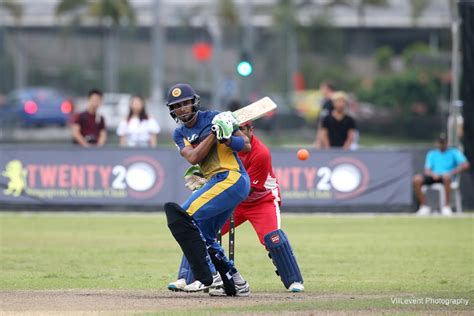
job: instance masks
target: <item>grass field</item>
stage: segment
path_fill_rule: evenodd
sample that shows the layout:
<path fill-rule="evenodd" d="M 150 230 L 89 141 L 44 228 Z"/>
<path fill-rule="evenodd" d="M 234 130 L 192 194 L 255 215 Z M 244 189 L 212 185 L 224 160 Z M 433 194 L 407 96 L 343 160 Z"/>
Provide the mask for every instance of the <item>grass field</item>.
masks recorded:
<path fill-rule="evenodd" d="M 283 215 L 283 227 L 291 241 L 305 280 L 306 292 L 300 295 L 286 293 L 271 264 L 250 225 L 245 224 L 236 230 L 236 265 L 252 286 L 252 298 L 210 298 L 204 294 L 178 294 L 176 298 L 165 289 L 168 282 L 175 279 L 181 252 L 167 229 L 164 214 L 46 213 L 0 213 L 0 266 L 0 286 L 1 308 L 5 310 L 68 310 L 66 306 L 54 305 L 71 300 L 72 310 L 80 310 L 81 299 L 97 297 L 93 307 L 83 307 L 87 311 L 103 310 L 118 311 L 100 304 L 102 299 L 125 313 L 141 311 L 146 312 L 201 314 L 243 313 L 270 314 L 290 312 L 308 313 L 312 311 L 374 313 L 474 313 L 474 217 L 452 218 L 420 218 L 405 216 L 339 216 Z M 470 299 L 467 305 L 446 304 L 452 301 L 426 301 L 428 297 L 442 299 Z M 57 297 L 44 307 L 39 298 Z M 161 299 L 168 303 L 159 306 L 152 303 Z M 15 300 L 21 303 L 22 307 L 14 307 Z M 127 307 L 127 298 L 133 306 Z M 137 299 L 142 305 L 133 305 Z M 121 304 L 113 303 L 114 298 Z"/>

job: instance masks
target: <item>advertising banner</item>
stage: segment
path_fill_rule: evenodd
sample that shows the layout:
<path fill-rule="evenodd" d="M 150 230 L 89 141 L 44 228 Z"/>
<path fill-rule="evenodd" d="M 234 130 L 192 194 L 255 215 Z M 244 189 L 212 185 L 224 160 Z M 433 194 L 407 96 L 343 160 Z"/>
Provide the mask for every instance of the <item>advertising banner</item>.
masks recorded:
<path fill-rule="evenodd" d="M 32 204 L 115 205 L 157 205 L 177 198 L 176 187 L 184 188 L 182 184 L 182 172 L 186 167 L 186 162 L 179 157 L 179 153 L 173 149 L 148 150 L 144 149 L 133 150 L 115 149 L 91 149 L 69 148 L 63 150 L 38 148 L 34 149 L 6 148 L 0 147 L 0 167 L 2 171 L 0 179 L 1 192 L 0 201 L 9 203 L 22 204 Z"/>
<path fill-rule="evenodd" d="M 17 146 L 0 146 L 0 203 L 5 204 L 113 205 L 135 205 L 158 206 L 172 200 L 182 204 L 191 192 L 184 187 L 183 172 L 189 165 L 175 149 L 123 149 L 119 148 L 85 149 L 72 147 L 64 148 L 25 148 Z M 367 151 L 348 152 L 340 151 L 313 151 L 307 161 L 297 160 L 294 151 L 282 150 L 272 150 L 273 162 L 275 173 L 280 184 L 284 206 L 307 206 L 408 205 L 412 204 L 411 177 L 413 173 L 411 154 L 406 152 L 389 152 Z"/>
<path fill-rule="evenodd" d="M 389 205 L 410 205 L 412 201 L 412 191 L 411 178 L 413 174 L 411 153 L 406 152 L 358 151 L 313 151 L 308 159 L 304 161 L 297 160 L 294 152 L 282 151 L 272 152 L 275 174 L 279 182 L 284 205 L 305 206 L 311 205 L 320 206 Z"/>

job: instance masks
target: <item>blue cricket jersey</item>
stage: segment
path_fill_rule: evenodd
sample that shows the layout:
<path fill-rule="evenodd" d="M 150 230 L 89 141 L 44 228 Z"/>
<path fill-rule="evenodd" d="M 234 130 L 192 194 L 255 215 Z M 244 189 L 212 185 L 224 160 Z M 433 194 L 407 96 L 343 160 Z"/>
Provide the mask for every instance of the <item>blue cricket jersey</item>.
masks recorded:
<path fill-rule="evenodd" d="M 216 142 L 212 147 L 206 157 L 199 164 L 203 172 L 205 178 L 209 180 L 215 174 L 226 171 L 236 171 L 245 173 L 245 170 L 237 154 L 229 147 L 227 145 Z M 220 113 L 216 111 L 198 111 L 195 124 L 190 128 L 183 125 L 175 129 L 173 139 L 180 151 L 186 146 L 196 146 L 200 143 L 211 133 L 212 121 L 215 115 Z"/>

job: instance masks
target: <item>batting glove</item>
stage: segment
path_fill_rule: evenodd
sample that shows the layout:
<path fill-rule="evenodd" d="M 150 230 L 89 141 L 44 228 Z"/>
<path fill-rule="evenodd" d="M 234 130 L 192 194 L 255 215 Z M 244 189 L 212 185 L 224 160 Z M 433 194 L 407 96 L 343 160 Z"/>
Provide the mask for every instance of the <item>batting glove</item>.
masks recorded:
<path fill-rule="evenodd" d="M 232 125 L 233 129 L 235 129 L 239 127 L 239 123 L 237 119 L 233 113 L 229 111 L 225 111 L 218 114 L 213 118 L 212 123 L 213 124 L 215 124 L 218 120 L 226 122 L 228 125 Z"/>

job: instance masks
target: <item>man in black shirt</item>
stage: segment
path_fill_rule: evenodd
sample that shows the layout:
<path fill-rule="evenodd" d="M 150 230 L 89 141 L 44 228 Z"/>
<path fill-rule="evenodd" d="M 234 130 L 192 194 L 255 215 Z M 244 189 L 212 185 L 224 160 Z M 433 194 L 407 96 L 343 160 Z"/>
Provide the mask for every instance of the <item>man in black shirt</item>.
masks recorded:
<path fill-rule="evenodd" d="M 346 113 L 347 95 L 343 92 L 335 92 L 332 97 L 334 108 L 330 114 L 326 116 L 323 120 L 321 132 L 321 143 L 319 148 L 323 149 L 332 148 L 342 148 L 349 151 L 351 145 L 355 138 L 356 128 L 355 120 Z"/>
<path fill-rule="evenodd" d="M 331 113 L 333 109 L 333 104 L 332 97 L 336 90 L 334 84 L 328 81 L 325 81 L 320 84 L 320 90 L 324 97 L 321 103 L 321 109 L 319 117 L 317 121 L 317 127 L 315 139 L 314 143 L 317 149 L 322 147 L 321 142 L 322 144 L 321 135 L 322 123 L 325 117 Z"/>
<path fill-rule="evenodd" d="M 330 114 L 333 109 L 333 104 L 332 97 L 335 92 L 335 88 L 334 84 L 328 81 L 327 81 L 320 83 L 320 90 L 323 94 L 324 98 L 321 104 L 322 106 L 321 113 L 321 117 L 323 118 Z"/>

